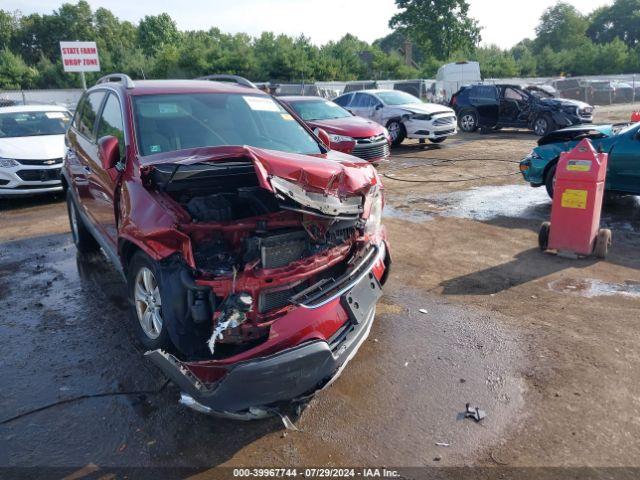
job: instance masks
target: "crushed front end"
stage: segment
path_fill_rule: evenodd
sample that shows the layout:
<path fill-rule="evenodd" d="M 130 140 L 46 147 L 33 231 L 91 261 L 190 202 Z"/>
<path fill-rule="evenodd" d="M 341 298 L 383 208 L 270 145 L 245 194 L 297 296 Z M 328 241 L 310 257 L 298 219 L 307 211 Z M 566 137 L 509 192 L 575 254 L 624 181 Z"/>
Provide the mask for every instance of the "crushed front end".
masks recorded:
<path fill-rule="evenodd" d="M 189 163 L 161 162 L 145 170 L 146 187 L 175 219 L 176 236 L 182 243 L 162 261 L 163 282 L 170 291 L 171 304 L 162 307 L 176 351 L 151 350 L 146 354 L 183 392 L 181 402 L 199 411 L 241 418 L 254 418 L 278 404 L 308 398 L 336 378 L 369 334 L 390 262 L 384 226 L 380 224 L 383 205 L 383 189 L 373 166 L 341 156 L 338 161 L 298 155 L 283 155 L 246 147 L 198 154 Z"/>

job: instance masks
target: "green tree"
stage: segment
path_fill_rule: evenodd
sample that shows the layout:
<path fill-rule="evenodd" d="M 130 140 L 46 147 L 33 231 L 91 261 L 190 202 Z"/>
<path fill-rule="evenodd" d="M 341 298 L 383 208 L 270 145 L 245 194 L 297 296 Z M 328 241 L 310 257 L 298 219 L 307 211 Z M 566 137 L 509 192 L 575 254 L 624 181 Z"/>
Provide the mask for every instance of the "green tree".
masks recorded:
<path fill-rule="evenodd" d="M 548 47 L 557 52 L 564 49 L 576 48 L 584 39 L 588 25 L 588 21 L 576 8 L 569 4 L 564 2 L 558 2 L 557 4 L 545 10 L 540 19 L 539 25 L 536 28 L 537 37 L 535 41 L 535 45 L 538 52 L 541 52 L 544 48 Z"/>
<path fill-rule="evenodd" d="M 515 77 L 520 73 L 514 57 L 507 51 L 501 49 L 495 45 L 491 45 L 488 47 L 481 47 L 477 49 L 472 59 L 478 61 L 481 65 L 482 73 L 485 78 L 502 78 Z"/>
<path fill-rule="evenodd" d="M 139 45 L 147 55 L 151 55 L 161 50 L 167 45 L 176 46 L 180 39 L 180 35 L 175 22 L 166 12 L 156 16 L 145 16 L 138 26 L 138 39 Z"/>
<path fill-rule="evenodd" d="M 624 42 L 628 47 L 633 48 L 640 42 L 640 0 L 615 0 L 613 4 L 609 7 L 602 7 L 593 12 L 590 18 L 591 22 L 586 34 L 596 43 L 610 43 L 616 38 Z"/>
<path fill-rule="evenodd" d="M 86 1 L 82 0 L 75 4 L 65 3 L 56 11 L 49 15 L 32 14 L 21 18 L 18 31 L 15 36 L 14 42 L 17 46 L 18 51 L 29 64 L 35 64 L 43 54 L 53 62 L 60 56 L 59 42 L 76 40 L 87 41 L 95 41 L 97 36 L 93 24 L 93 15 L 89 5 Z"/>
<path fill-rule="evenodd" d="M 525 39 L 513 47 L 510 52 L 517 64 L 519 71 L 519 75 L 525 77 L 534 77 L 537 73 L 537 60 L 533 52 L 533 42 L 529 39 Z"/>
<path fill-rule="evenodd" d="M 6 11 L 0 9 L 0 50 L 10 47 L 14 36 L 18 27 L 18 22 L 16 18 L 16 15 Z"/>
<path fill-rule="evenodd" d="M 395 0 L 396 4 L 401 11 L 393 16 L 389 23 L 390 27 L 404 32 L 419 45 L 422 50 L 432 52 L 435 57 L 442 60 L 447 59 L 455 50 L 471 51 L 477 46 L 481 39 L 480 30 L 477 21 L 469 16 L 469 3 L 465 0 Z"/>
<path fill-rule="evenodd" d="M 31 87 L 37 75 L 36 70 L 25 63 L 21 57 L 11 52 L 7 49 L 0 50 L 0 88 L 15 89 Z"/>

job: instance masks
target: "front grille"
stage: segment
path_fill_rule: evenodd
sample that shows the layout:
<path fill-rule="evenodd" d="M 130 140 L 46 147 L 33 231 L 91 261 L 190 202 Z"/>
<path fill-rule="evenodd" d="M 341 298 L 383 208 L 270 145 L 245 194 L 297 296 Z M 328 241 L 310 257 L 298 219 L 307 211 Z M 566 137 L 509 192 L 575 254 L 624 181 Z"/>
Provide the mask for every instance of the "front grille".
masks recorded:
<path fill-rule="evenodd" d="M 258 313 L 264 313 L 287 306 L 291 303 L 290 298 L 305 289 L 305 284 L 301 283 L 296 286 L 278 290 L 264 291 L 260 293 L 258 300 Z"/>
<path fill-rule="evenodd" d="M 435 135 L 442 136 L 451 134 L 455 133 L 455 128 L 453 129 L 451 129 L 434 132 Z"/>
<path fill-rule="evenodd" d="M 367 272 L 371 270 L 378 259 L 380 252 L 379 247 L 372 247 L 367 250 L 360 253 L 357 259 L 355 257 L 351 259 L 346 271 L 338 274 L 335 272 L 324 272 L 317 283 L 301 291 L 289 299 L 293 304 L 304 305 L 310 308 L 314 308 L 323 304 L 335 296 L 343 293 Z"/>
<path fill-rule="evenodd" d="M 33 170 L 21 170 L 15 173 L 23 180 L 26 181 L 47 181 L 60 180 L 60 173 L 61 169 L 35 169 Z"/>
<path fill-rule="evenodd" d="M 54 165 L 59 164 L 63 162 L 63 158 L 57 158 L 53 159 L 34 160 L 24 159 L 15 159 L 17 162 L 23 165 Z"/>
<path fill-rule="evenodd" d="M 362 139 L 358 139 L 355 147 L 352 152 L 353 155 L 365 160 L 371 160 L 381 158 L 385 158 L 390 155 L 389 145 L 384 136 L 382 140 L 375 143 L 361 143 Z"/>
<path fill-rule="evenodd" d="M 445 117 L 436 119 L 433 123 L 434 126 L 441 126 L 455 123 L 455 119 L 454 115 L 449 117 Z"/>

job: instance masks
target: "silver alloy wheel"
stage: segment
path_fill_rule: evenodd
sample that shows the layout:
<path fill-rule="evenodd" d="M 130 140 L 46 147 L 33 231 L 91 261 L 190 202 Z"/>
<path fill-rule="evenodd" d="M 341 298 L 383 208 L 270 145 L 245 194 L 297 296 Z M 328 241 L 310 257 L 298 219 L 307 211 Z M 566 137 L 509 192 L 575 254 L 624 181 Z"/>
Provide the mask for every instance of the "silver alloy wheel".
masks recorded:
<path fill-rule="evenodd" d="M 546 132 L 548 125 L 547 120 L 544 118 L 539 118 L 535 121 L 534 128 L 534 132 L 539 136 L 543 136 Z"/>
<path fill-rule="evenodd" d="M 399 122 L 395 121 L 390 123 L 387 127 L 392 141 L 396 141 L 399 135 L 400 131 L 400 126 Z"/>
<path fill-rule="evenodd" d="M 161 298 L 157 281 L 152 271 L 146 267 L 142 267 L 138 272 L 135 279 L 134 292 L 134 297 L 136 312 L 141 326 L 146 336 L 153 340 L 159 337 L 162 330 Z"/>
<path fill-rule="evenodd" d="M 70 201 L 69 204 L 70 219 L 72 235 L 74 242 L 78 243 L 79 241 L 78 222 L 76 210 L 73 201 Z"/>
<path fill-rule="evenodd" d="M 468 132 L 474 129 L 475 127 L 475 122 L 476 124 L 475 117 L 471 114 L 466 114 L 464 115 L 463 115 L 460 121 L 462 129 Z"/>

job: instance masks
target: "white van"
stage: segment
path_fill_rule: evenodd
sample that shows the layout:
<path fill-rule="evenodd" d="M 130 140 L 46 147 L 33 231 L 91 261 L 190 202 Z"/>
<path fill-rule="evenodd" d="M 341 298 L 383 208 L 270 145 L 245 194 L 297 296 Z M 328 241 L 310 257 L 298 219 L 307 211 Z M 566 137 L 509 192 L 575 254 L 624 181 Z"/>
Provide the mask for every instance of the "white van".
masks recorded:
<path fill-rule="evenodd" d="M 472 61 L 459 62 L 446 64 L 439 68 L 436 77 L 436 89 L 438 100 L 443 103 L 448 103 L 453 94 L 455 93 L 463 86 L 481 82 L 480 66 L 478 62 Z"/>

